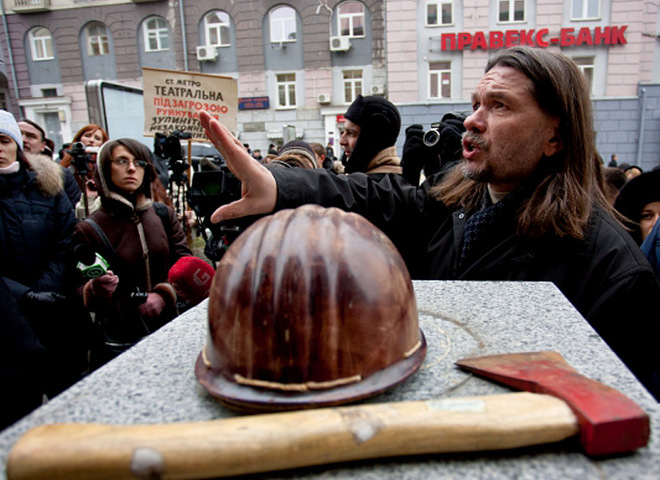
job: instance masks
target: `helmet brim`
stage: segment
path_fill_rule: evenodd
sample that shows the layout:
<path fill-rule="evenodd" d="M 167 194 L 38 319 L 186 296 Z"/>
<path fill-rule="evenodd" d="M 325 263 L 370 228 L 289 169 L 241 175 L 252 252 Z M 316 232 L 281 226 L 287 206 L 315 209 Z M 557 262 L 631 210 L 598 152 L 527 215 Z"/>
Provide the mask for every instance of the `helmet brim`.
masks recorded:
<path fill-rule="evenodd" d="M 401 383 L 418 370 L 424 361 L 427 349 L 425 337 L 420 328 L 420 345 L 413 354 L 369 375 L 358 382 L 326 389 L 301 392 L 291 392 L 250 386 L 237 383 L 234 379 L 211 367 L 207 366 L 202 353 L 198 356 L 195 366 L 195 373 L 200 384 L 223 405 L 234 410 L 249 413 L 260 413 L 328 407 L 350 403 L 371 397 L 383 392 Z"/>

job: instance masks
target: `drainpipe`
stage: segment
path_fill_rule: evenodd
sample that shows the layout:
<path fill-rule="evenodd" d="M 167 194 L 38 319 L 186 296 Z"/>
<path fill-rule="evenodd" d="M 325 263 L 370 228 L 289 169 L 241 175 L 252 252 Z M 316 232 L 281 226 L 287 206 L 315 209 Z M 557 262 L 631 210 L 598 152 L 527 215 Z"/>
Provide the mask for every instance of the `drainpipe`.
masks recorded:
<path fill-rule="evenodd" d="M 181 25 L 182 35 L 182 40 L 184 55 L 184 70 L 188 72 L 188 56 L 187 45 L 186 30 L 183 3 L 184 0 L 179 0 L 180 21 Z"/>
<path fill-rule="evenodd" d="M 11 44 L 5 10 L 4 1 L 0 0 L 1 12 L 3 20 L 3 24 L 7 45 L 9 64 L 13 81 L 16 100 L 20 100 L 19 87 L 18 89 L 17 79 L 14 62 Z"/>
<path fill-rule="evenodd" d="M 636 164 L 641 167 L 641 165 L 643 142 L 645 123 L 646 99 L 646 88 L 641 88 L 641 93 L 640 97 L 641 103 L 641 115 L 639 125 L 639 133 L 637 149 Z"/>

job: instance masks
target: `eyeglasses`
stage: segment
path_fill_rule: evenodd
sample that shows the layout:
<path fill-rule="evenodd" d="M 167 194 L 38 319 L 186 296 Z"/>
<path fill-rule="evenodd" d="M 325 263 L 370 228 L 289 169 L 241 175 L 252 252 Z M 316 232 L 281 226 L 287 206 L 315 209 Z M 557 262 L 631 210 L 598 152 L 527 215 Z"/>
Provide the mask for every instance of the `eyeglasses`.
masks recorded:
<path fill-rule="evenodd" d="M 118 157 L 120 158 L 113 159 L 112 162 L 124 168 L 128 168 L 129 163 L 131 163 L 136 167 L 134 168 L 139 168 L 143 169 L 147 166 L 147 162 L 144 160 L 132 160 L 122 157 Z"/>

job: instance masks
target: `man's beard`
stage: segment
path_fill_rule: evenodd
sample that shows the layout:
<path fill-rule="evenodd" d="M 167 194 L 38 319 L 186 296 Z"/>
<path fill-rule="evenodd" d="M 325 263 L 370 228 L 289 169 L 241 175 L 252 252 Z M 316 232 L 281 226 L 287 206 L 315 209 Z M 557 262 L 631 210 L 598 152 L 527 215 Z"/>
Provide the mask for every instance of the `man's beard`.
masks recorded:
<path fill-rule="evenodd" d="M 462 158 L 462 163 L 460 166 L 464 177 L 479 183 L 485 183 L 490 181 L 493 177 L 492 170 L 490 166 L 486 163 L 480 170 L 470 169 L 470 161 Z M 471 131 L 463 132 L 463 140 L 468 142 L 468 146 L 472 144 L 478 148 L 484 153 L 488 151 L 488 144 L 478 135 Z"/>
<path fill-rule="evenodd" d="M 461 166 L 463 176 L 467 179 L 472 180 L 478 183 L 485 183 L 489 182 L 492 178 L 492 173 L 491 168 L 487 165 L 480 169 L 476 170 L 468 168 L 468 164 L 466 160 L 463 160 Z"/>

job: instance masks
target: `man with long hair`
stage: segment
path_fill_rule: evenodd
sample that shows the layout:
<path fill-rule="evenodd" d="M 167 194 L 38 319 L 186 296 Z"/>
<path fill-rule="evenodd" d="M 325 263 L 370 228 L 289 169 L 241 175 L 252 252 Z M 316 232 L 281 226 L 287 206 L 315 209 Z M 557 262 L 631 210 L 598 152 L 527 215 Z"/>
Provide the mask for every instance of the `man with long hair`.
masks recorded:
<path fill-rule="evenodd" d="M 604 197 L 602 170 L 595 145 L 591 103 L 585 79 L 574 62 L 560 52 L 524 47 L 506 49 L 491 59 L 472 97 L 472 112 L 465 120 L 462 158 L 452 170 L 434 175 L 417 188 L 393 173 L 376 182 L 361 173 L 335 177 L 323 171 L 269 171 L 241 153 L 229 131 L 204 111 L 200 116 L 204 128 L 242 184 L 243 198 L 220 208 L 213 215 L 214 222 L 311 203 L 337 207 L 364 215 L 395 242 L 414 278 L 453 280 L 490 280 L 549 281 L 555 284 L 656 398 L 660 398 L 660 327 L 655 300 L 660 293 L 660 286 L 650 266 Z"/>

